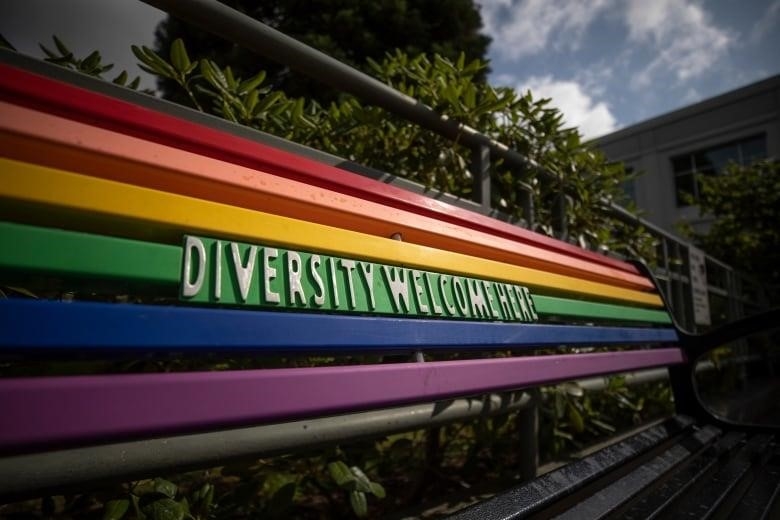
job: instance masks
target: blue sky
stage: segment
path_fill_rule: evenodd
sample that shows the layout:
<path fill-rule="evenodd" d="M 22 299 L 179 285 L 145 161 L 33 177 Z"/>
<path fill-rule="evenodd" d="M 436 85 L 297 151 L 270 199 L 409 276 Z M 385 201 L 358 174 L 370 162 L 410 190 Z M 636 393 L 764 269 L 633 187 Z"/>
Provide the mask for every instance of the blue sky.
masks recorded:
<path fill-rule="evenodd" d="M 780 73 L 780 0 L 479 0 L 486 32 L 493 38 L 490 50 L 492 69 L 491 82 L 524 90 L 530 88 L 537 97 L 551 97 L 570 125 L 578 126 L 586 137 L 594 137 Z M 84 55 L 96 47 L 121 70 L 137 71 L 129 44 L 152 44 L 154 26 L 165 14 L 140 2 L 128 0 L 1 0 L 0 5 L 0 32 L 23 53 L 41 56 L 36 43 L 48 41 L 54 32 L 59 35 L 76 51 Z M 154 86 L 147 78 L 145 85 Z"/>
<path fill-rule="evenodd" d="M 489 0 L 480 0 L 486 33 L 493 37 L 491 53 L 494 83 L 530 90 L 537 96 L 550 97 L 563 112 L 568 123 L 575 125 L 588 137 L 594 137 L 759 80 L 780 73 L 780 0 Z"/>

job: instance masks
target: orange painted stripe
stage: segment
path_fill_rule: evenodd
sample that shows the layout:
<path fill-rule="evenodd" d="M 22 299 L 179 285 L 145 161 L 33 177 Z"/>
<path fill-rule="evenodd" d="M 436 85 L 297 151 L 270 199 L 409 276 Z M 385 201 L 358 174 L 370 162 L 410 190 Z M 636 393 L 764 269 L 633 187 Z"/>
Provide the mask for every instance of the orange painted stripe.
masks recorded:
<path fill-rule="evenodd" d="M 633 289 L 654 290 L 650 282 L 641 276 L 445 222 L 273 175 L 267 173 L 6 103 L 0 101 L 0 154 L 10 158 L 164 191 L 266 212 L 384 237 L 400 232 L 407 242 Z"/>

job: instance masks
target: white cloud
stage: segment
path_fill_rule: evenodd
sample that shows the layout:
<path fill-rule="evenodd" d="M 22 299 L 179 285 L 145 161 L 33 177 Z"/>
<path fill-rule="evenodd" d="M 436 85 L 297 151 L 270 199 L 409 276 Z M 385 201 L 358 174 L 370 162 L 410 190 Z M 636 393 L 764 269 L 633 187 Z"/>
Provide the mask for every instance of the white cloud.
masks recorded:
<path fill-rule="evenodd" d="M 731 31 L 716 26 L 712 21 L 710 14 L 698 3 L 690 0 L 628 0 L 625 11 L 625 19 L 629 32 L 629 41 L 651 45 L 656 55 L 633 80 L 633 86 L 639 88 L 649 86 L 658 72 L 672 72 L 681 82 L 698 76 L 712 68 L 736 41 L 736 37 Z"/>
<path fill-rule="evenodd" d="M 519 84 L 517 88 L 519 92 L 531 91 L 535 98 L 552 98 L 551 104 L 562 112 L 566 125 L 577 126 L 585 138 L 590 139 L 614 131 L 617 127 L 617 122 L 606 103 L 602 101 L 597 102 L 583 90 L 579 83 L 572 81 L 565 81 L 556 80 L 549 76 L 532 77 Z"/>
<path fill-rule="evenodd" d="M 556 39 L 551 45 L 559 50 L 565 48 L 577 50 L 585 31 L 599 14 L 603 12 L 613 0 L 593 0 L 585 2 L 578 0 L 478 0 L 486 33 L 493 38 L 492 46 L 501 55 L 514 61 L 524 56 L 535 54 L 549 47 L 551 38 L 555 35 Z M 565 38 L 557 36 L 565 33 Z"/>

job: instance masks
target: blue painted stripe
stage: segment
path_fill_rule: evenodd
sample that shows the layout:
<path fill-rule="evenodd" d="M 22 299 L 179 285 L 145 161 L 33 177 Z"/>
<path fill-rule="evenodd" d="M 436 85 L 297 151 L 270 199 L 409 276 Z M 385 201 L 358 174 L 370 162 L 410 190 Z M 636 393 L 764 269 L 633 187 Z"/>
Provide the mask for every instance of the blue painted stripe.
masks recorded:
<path fill-rule="evenodd" d="M 409 350 L 464 347 L 507 348 L 536 346 L 673 343 L 678 339 L 674 329 L 477 322 L 352 316 L 126 304 L 45 301 L 8 299 L 0 302 L 0 349 L 7 351 L 22 348 L 156 349 L 261 350 L 287 351 L 292 350 Z"/>

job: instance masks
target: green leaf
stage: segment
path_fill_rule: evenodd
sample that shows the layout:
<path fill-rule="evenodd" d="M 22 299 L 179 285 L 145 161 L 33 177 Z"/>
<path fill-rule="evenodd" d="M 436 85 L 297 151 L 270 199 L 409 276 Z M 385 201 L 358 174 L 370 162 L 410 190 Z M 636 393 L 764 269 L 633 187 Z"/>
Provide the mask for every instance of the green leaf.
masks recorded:
<path fill-rule="evenodd" d="M 590 421 L 595 425 L 604 430 L 608 432 L 613 433 L 617 430 L 616 429 L 615 427 L 607 423 L 597 419 L 591 418 Z"/>
<path fill-rule="evenodd" d="M 81 63 L 80 69 L 85 72 L 92 72 L 100 64 L 101 57 L 98 51 L 94 51 L 88 55 Z"/>
<path fill-rule="evenodd" d="M 179 72 L 183 76 L 193 69 L 191 69 L 191 63 L 189 58 L 183 41 L 181 38 L 177 38 L 171 45 L 170 52 L 170 60 L 175 70 Z"/>
<path fill-rule="evenodd" d="M 195 494 L 194 498 L 196 502 L 195 501 L 195 506 L 202 510 L 204 512 L 208 511 L 213 501 L 214 493 L 214 486 L 209 483 L 204 483 L 201 487 Z"/>
<path fill-rule="evenodd" d="M 141 510 L 140 499 L 138 495 L 131 495 L 131 499 L 133 507 L 136 517 L 140 520 L 146 520 L 146 516 Z"/>
<path fill-rule="evenodd" d="M 568 403 L 568 415 L 569 421 L 574 429 L 576 433 L 582 433 L 585 428 L 584 421 L 579 411 L 570 403 Z"/>
<path fill-rule="evenodd" d="M 235 123 L 239 123 L 238 119 L 235 114 L 235 113 L 230 105 L 229 101 L 226 99 L 222 101 L 221 109 L 223 117 Z"/>
<path fill-rule="evenodd" d="M 557 392 L 554 395 L 554 400 L 556 416 L 558 419 L 562 419 L 565 413 L 565 409 L 566 403 L 565 399 L 561 393 Z"/>
<path fill-rule="evenodd" d="M 301 118 L 303 114 L 304 106 L 304 98 L 298 98 L 294 103 L 292 110 L 292 114 L 293 120 L 297 120 Z"/>
<path fill-rule="evenodd" d="M 285 95 L 281 92 L 277 91 L 271 93 L 263 98 L 253 109 L 253 116 L 256 116 L 268 110 L 272 106 L 282 99 Z"/>
<path fill-rule="evenodd" d="M 224 74 L 226 83 L 229 90 L 236 90 L 237 86 L 237 83 L 230 66 L 226 66 L 224 69 Z"/>
<path fill-rule="evenodd" d="M 145 503 L 141 508 L 142 512 L 149 518 L 153 520 L 183 520 L 185 515 L 185 511 L 181 504 L 170 498 L 162 498 Z"/>
<path fill-rule="evenodd" d="M 176 484 L 161 478 L 154 478 L 154 491 L 162 494 L 170 498 L 174 498 L 177 492 L 177 488 Z"/>
<path fill-rule="evenodd" d="M 328 464 L 327 468 L 331 476 L 339 487 L 349 490 L 355 490 L 357 483 L 356 478 L 348 466 L 343 461 L 336 461 Z"/>
<path fill-rule="evenodd" d="M 122 86 L 126 83 L 128 77 L 127 72 L 123 70 L 117 77 L 112 80 L 113 83 Z"/>
<path fill-rule="evenodd" d="M 356 515 L 361 518 L 367 516 L 368 512 L 367 501 L 365 493 L 358 491 L 351 491 L 349 496 L 351 506 Z"/>
<path fill-rule="evenodd" d="M 248 115 L 254 115 L 254 110 L 258 103 L 259 99 L 259 92 L 256 90 L 251 90 L 246 96 L 244 100 L 244 107 Z"/>
<path fill-rule="evenodd" d="M 128 85 L 128 87 L 134 90 L 137 89 L 140 83 L 140 77 L 138 76 L 136 76 L 134 80 Z"/>
<path fill-rule="evenodd" d="M 1 34 L 0 35 L 0 48 L 5 48 L 14 51 L 18 50 Z"/>
<path fill-rule="evenodd" d="M 202 74 L 206 79 L 210 83 L 221 92 L 224 94 L 229 94 L 228 89 L 228 85 L 226 77 L 216 64 L 210 60 L 202 59 L 200 62 L 200 69 Z"/>
<path fill-rule="evenodd" d="M 104 520 L 119 520 L 124 517 L 130 505 L 130 500 L 126 498 L 122 499 L 117 499 L 106 502 L 104 506 L 104 512 L 102 518 Z"/>
<path fill-rule="evenodd" d="M 253 77 L 247 80 L 242 81 L 238 86 L 237 91 L 240 95 L 248 92 L 253 91 L 265 80 L 266 76 L 266 71 L 261 71 Z"/>
<path fill-rule="evenodd" d="M 72 55 L 72 53 L 58 37 L 59 36 L 53 35 L 52 37 L 55 44 L 58 50 L 63 56 L 68 55 Z"/>
<path fill-rule="evenodd" d="M 59 59 L 60 57 L 50 50 L 45 46 L 44 45 L 39 43 L 39 47 L 49 59 Z"/>
<path fill-rule="evenodd" d="M 358 466 L 351 466 L 350 469 L 354 477 L 355 477 L 356 485 L 355 489 L 362 492 L 371 493 L 371 481 L 365 474 Z"/>
<path fill-rule="evenodd" d="M 386 492 L 383 486 L 380 484 L 376 482 L 371 482 L 371 490 L 370 492 L 376 497 L 380 499 L 382 499 L 386 497 Z"/>
<path fill-rule="evenodd" d="M 176 80 L 177 76 L 176 70 L 168 63 L 164 60 L 153 50 L 145 46 L 139 47 L 132 44 L 131 50 L 138 59 L 152 71 L 149 72 Z"/>

